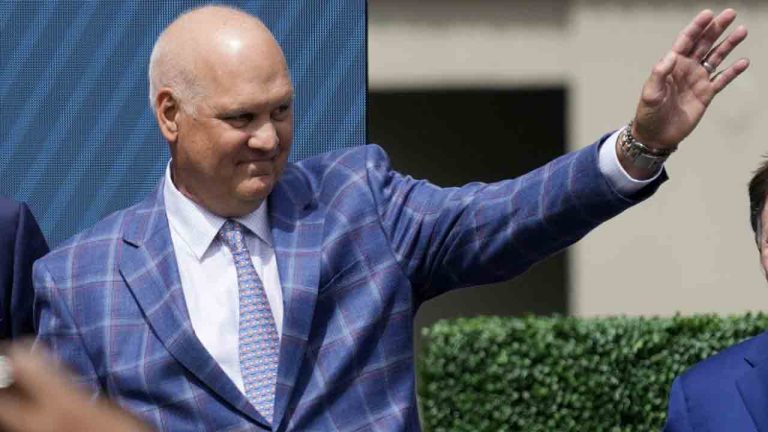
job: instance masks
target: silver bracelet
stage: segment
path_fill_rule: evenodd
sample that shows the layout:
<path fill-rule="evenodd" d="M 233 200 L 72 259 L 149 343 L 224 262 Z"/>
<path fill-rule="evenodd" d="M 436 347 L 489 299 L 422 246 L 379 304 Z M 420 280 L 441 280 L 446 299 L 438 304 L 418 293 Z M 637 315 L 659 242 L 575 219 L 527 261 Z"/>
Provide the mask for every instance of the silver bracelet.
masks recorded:
<path fill-rule="evenodd" d="M 635 138 L 632 134 L 632 129 L 633 121 L 630 121 L 625 129 L 619 138 L 620 148 L 625 157 L 630 160 L 634 166 L 645 169 L 655 169 L 662 165 L 666 160 L 677 148 L 667 149 L 654 149 L 646 146 Z"/>

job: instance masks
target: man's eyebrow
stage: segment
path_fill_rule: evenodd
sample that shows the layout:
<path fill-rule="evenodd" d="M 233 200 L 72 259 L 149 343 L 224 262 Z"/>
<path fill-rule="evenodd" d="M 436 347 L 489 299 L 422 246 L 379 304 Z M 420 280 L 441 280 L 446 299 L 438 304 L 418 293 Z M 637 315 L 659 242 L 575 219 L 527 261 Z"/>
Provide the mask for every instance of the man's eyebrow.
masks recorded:
<path fill-rule="evenodd" d="M 286 104 L 292 104 L 295 100 L 295 90 L 290 93 L 275 99 L 274 104 L 269 102 L 264 102 L 256 104 L 240 103 L 235 102 L 226 105 L 222 104 L 221 106 L 215 107 L 214 111 L 219 115 L 234 115 L 257 111 L 261 111 L 270 106 L 278 106 Z"/>
<path fill-rule="evenodd" d="M 232 117 L 246 114 L 250 112 L 250 110 L 241 108 L 232 108 L 228 109 L 222 109 L 217 111 L 216 114 L 217 117 Z"/>

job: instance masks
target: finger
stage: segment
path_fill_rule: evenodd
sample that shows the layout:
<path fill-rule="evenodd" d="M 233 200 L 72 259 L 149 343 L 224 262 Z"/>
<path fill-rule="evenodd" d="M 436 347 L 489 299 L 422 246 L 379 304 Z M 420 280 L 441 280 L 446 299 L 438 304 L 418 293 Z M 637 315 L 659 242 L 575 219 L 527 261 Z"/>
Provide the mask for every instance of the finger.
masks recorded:
<path fill-rule="evenodd" d="M 691 54 L 691 57 L 695 60 L 700 61 L 705 57 L 715 43 L 724 32 L 729 25 L 736 19 L 736 12 L 732 9 L 726 9 L 717 16 L 712 21 L 707 27 L 699 39 L 695 44 Z"/>
<path fill-rule="evenodd" d="M 691 23 L 682 30 L 673 44 L 672 51 L 678 54 L 684 55 L 688 55 L 694 47 L 704 31 L 714 18 L 713 12 L 707 9 L 701 12 L 693 19 Z"/>
<path fill-rule="evenodd" d="M 712 80 L 714 95 L 720 92 L 749 67 L 750 63 L 749 59 L 745 58 L 741 58 L 728 68 L 717 74 Z"/>
<path fill-rule="evenodd" d="M 745 26 L 740 26 L 735 30 L 724 40 L 713 49 L 705 58 L 708 63 L 714 67 L 717 68 L 733 50 L 737 46 L 743 41 L 744 41 L 749 34 Z"/>
<path fill-rule="evenodd" d="M 8 350 L 8 356 L 11 363 L 14 382 L 14 387 L 33 398 L 38 398 L 56 391 L 67 384 L 59 374 L 54 364 L 53 360 L 39 350 L 35 352 L 30 351 L 29 346 L 13 344 Z"/>
<path fill-rule="evenodd" d="M 653 67 L 651 74 L 642 91 L 642 100 L 645 104 L 653 106 L 663 101 L 666 94 L 667 86 L 667 78 L 673 70 L 677 60 L 677 54 L 671 51 Z"/>

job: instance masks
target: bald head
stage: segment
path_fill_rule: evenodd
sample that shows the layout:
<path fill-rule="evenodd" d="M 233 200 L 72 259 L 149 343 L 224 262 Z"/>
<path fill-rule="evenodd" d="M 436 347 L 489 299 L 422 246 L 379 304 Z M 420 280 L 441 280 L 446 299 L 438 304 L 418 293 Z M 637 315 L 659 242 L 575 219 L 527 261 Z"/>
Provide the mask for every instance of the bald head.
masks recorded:
<path fill-rule="evenodd" d="M 209 211 L 222 217 L 238 217 L 254 211 L 269 194 L 281 175 L 291 150 L 293 131 L 293 88 L 283 53 L 269 30 L 256 18 L 240 10 L 218 6 L 207 6 L 185 13 L 168 26 L 156 42 L 150 62 L 150 97 L 160 131 L 169 144 L 171 156 L 170 172 L 173 183 L 180 192 Z"/>
<path fill-rule="evenodd" d="M 157 39 L 150 58 L 149 67 L 149 96 L 152 109 L 156 108 L 157 96 L 162 88 L 170 89 L 183 108 L 189 112 L 194 112 L 195 106 L 211 89 L 212 85 L 207 79 L 225 79 L 227 66 L 234 66 L 246 56 L 259 58 L 266 62 L 271 62 L 287 70 L 287 66 L 281 49 L 271 33 L 259 19 L 239 9 L 223 6 L 205 6 L 188 11 L 181 15 L 166 28 Z"/>

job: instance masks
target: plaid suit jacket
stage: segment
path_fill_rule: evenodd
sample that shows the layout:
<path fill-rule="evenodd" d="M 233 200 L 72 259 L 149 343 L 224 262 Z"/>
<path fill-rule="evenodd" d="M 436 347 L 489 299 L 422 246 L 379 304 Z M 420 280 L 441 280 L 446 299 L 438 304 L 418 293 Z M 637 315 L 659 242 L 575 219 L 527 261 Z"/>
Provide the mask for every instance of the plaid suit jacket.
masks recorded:
<path fill-rule="evenodd" d="M 460 188 L 441 188 L 391 171 L 385 154 L 378 146 L 365 146 L 331 153 L 288 166 L 269 198 L 270 219 L 285 305 L 273 430 L 384 431 L 418 430 L 413 347 L 413 317 L 421 302 L 454 288 L 511 278 L 538 261 L 576 241 L 597 225 L 653 192 L 661 180 L 633 200 L 617 195 L 597 168 L 597 144 L 562 157 L 520 178 L 492 184 L 472 183 Z M 194 335 L 185 304 L 160 188 L 141 203 L 111 215 L 37 262 L 34 272 L 39 337 L 95 391 L 108 396 L 161 430 L 268 430 L 269 426 L 248 402 Z"/>

